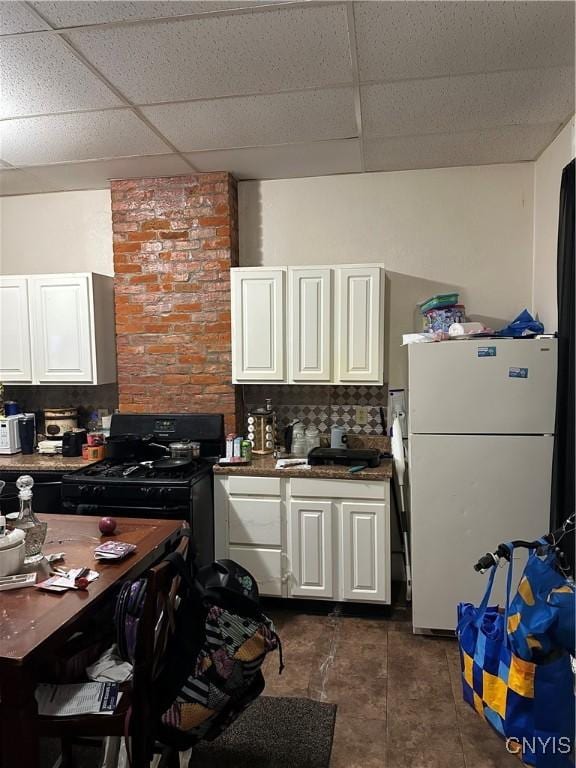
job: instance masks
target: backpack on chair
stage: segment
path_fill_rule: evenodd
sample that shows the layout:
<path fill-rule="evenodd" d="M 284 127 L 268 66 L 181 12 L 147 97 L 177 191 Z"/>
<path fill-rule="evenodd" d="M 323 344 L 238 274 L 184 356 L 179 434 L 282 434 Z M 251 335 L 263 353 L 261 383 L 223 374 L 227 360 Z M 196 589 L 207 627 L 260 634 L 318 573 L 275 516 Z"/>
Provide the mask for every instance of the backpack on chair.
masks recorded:
<path fill-rule="evenodd" d="M 234 561 L 221 559 L 199 570 L 177 553 L 171 553 L 166 557 L 180 577 L 177 607 L 167 623 L 170 628 L 166 637 L 156 639 L 164 645 L 162 668 L 156 669 L 153 707 L 156 726 L 155 738 L 163 744 L 182 750 L 188 749 L 200 740 L 213 740 L 234 721 L 243 710 L 262 693 L 265 685 L 261 667 L 267 654 L 278 648 L 280 653 L 280 673 L 283 668 L 280 640 L 270 619 L 261 612 L 257 585 L 250 573 Z M 139 620 L 146 590 L 146 578 L 124 584 L 117 600 L 115 620 L 118 650 L 123 659 L 133 662 Z"/>

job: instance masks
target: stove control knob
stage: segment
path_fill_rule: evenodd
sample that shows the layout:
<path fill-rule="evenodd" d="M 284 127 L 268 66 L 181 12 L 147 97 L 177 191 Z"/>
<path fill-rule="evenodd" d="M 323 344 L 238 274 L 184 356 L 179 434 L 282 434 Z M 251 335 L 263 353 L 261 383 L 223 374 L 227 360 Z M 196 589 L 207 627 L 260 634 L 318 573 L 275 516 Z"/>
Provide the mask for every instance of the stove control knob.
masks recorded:
<path fill-rule="evenodd" d="M 106 491 L 105 487 L 101 486 L 97 486 L 92 489 L 92 495 L 95 496 L 99 497 L 103 496 L 106 492 Z"/>
<path fill-rule="evenodd" d="M 158 494 L 160 497 L 164 497 L 170 495 L 171 493 L 171 489 L 169 488 L 163 487 L 159 489 Z"/>
<path fill-rule="evenodd" d="M 85 485 L 80 485 L 78 489 L 80 497 L 87 496 L 89 488 Z"/>
<path fill-rule="evenodd" d="M 153 495 L 154 488 L 146 486 L 144 487 L 140 487 L 139 492 L 144 496 L 148 496 Z"/>

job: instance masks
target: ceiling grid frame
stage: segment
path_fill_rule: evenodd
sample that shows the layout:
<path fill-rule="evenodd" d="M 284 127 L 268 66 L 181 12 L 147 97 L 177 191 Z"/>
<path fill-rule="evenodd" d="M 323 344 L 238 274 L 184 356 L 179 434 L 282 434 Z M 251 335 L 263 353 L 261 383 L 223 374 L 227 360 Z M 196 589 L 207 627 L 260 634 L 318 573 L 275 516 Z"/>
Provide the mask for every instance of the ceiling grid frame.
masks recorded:
<path fill-rule="evenodd" d="M 475 127 L 441 130 L 394 133 L 368 133 L 363 112 L 362 88 L 372 85 L 429 81 L 478 75 L 549 70 L 559 69 L 560 65 L 507 67 L 477 71 L 458 71 L 453 74 L 421 74 L 410 77 L 381 77 L 363 80 L 360 73 L 358 27 L 355 13 L 358 3 L 323 0 L 299 0 L 275 3 L 270 2 L 167 16 L 121 19 L 64 27 L 55 26 L 30 2 L 23 0 L 17 4 L 51 28 L 1 34 L 0 39 L 27 38 L 45 36 L 60 38 L 65 49 L 110 91 L 121 102 L 117 105 L 44 112 L 0 118 L 0 124 L 14 120 L 32 119 L 48 115 L 61 116 L 101 112 L 128 111 L 167 148 L 165 157 L 176 157 L 195 173 L 199 170 L 194 164 L 193 157 L 212 153 L 216 156 L 246 150 L 272 150 L 276 148 L 335 144 L 343 140 L 337 136 L 326 138 L 299 139 L 261 144 L 237 144 L 220 147 L 199 147 L 186 151 L 179 142 L 175 143 L 151 120 L 143 113 L 142 108 L 192 104 L 200 102 L 223 101 L 253 96 L 273 96 L 279 94 L 297 94 L 320 89 L 327 91 L 352 88 L 356 136 L 349 137 L 349 141 L 358 140 L 361 162 L 358 171 L 399 170 L 404 168 L 378 168 L 367 162 L 366 143 L 391 140 L 441 137 L 445 139 L 453 135 L 462 139 L 468 134 L 472 137 L 476 131 Z M 201 19 L 267 14 L 284 10 L 317 8 L 338 7 L 344 8 L 350 61 L 351 81 L 316 84 L 303 83 L 301 87 L 277 87 L 272 90 L 257 90 L 250 93 L 234 91 L 230 93 L 169 99 L 165 101 L 134 100 L 124 94 L 121 81 L 116 86 L 74 43 L 69 36 L 73 32 L 103 30 L 124 27 L 151 27 L 166 22 L 173 24 Z M 162 157 L 162 154 L 141 154 L 133 156 L 93 157 L 83 159 L 57 160 L 39 165 L 0 161 L 0 169 L 14 170 L 20 169 L 32 171 L 53 166 L 79 165 L 127 159 L 134 157 Z M 539 147 L 535 155 L 523 160 L 535 160 L 546 147 L 570 120 L 571 114 L 559 121 L 555 118 L 549 123 L 551 130 L 547 145 Z M 548 124 L 541 122 L 531 123 L 499 122 L 496 127 L 502 130 L 543 126 Z M 521 159 L 497 159 L 492 162 L 521 162 Z M 496 129 L 487 124 L 482 130 L 489 132 Z M 441 164 L 421 167 L 447 167 Z M 477 164 L 467 159 L 463 164 Z M 356 172 L 335 170 L 330 172 Z"/>

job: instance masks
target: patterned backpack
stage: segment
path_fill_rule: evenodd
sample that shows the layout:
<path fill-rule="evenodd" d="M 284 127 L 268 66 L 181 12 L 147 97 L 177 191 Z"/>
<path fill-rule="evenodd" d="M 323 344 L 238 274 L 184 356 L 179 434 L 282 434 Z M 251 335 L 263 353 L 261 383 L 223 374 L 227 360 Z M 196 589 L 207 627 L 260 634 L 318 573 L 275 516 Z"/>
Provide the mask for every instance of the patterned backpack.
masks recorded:
<path fill-rule="evenodd" d="M 157 671 L 154 700 L 155 737 L 162 743 L 182 750 L 190 748 L 201 739 L 211 741 L 227 728 L 264 689 L 264 679 L 260 669 L 268 652 L 278 649 L 280 654 L 280 673 L 283 668 L 281 643 L 271 620 L 261 612 L 257 585 L 249 572 L 233 561 L 221 560 L 195 572 L 178 552 L 166 556 L 181 577 L 178 606 L 172 619 L 174 627 L 166 648 L 163 667 Z M 117 645 L 122 658 L 133 663 L 139 618 L 144 602 L 146 579 L 125 584 L 117 600 L 115 620 Z"/>

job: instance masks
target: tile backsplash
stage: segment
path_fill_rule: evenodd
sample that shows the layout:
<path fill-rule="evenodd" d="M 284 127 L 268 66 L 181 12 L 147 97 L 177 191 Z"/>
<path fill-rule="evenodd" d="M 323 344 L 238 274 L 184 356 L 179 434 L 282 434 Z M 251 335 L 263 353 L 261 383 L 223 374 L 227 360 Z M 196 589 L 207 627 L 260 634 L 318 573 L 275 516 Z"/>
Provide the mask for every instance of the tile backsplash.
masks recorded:
<path fill-rule="evenodd" d="M 273 409 L 277 412 L 279 428 L 282 428 L 293 420 L 298 419 L 306 425 L 315 424 L 321 433 L 329 433 L 331 426 L 339 425 L 356 434 L 379 435 L 383 434 L 380 407 L 386 411 L 388 391 L 387 385 L 378 386 L 362 385 L 327 386 L 313 385 L 242 385 L 245 413 L 254 408 L 264 406 L 266 398 L 271 398 Z M 356 409 L 358 405 L 367 409 L 367 424 L 359 425 L 356 421 Z"/>
<path fill-rule="evenodd" d="M 4 401 L 13 400 L 19 403 L 24 412 L 36 412 L 51 408 L 78 407 L 79 423 L 82 426 L 86 424 L 91 413 L 99 409 L 108 410 L 111 414 L 118 406 L 118 388 L 116 383 L 98 385 L 21 385 L 4 384 Z"/>

